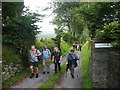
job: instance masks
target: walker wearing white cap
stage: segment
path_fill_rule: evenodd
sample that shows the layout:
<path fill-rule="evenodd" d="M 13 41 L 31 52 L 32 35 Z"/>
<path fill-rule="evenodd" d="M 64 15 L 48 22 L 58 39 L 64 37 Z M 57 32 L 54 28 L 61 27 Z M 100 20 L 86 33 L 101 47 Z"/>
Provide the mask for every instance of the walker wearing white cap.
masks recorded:
<path fill-rule="evenodd" d="M 56 74 L 58 70 L 61 71 L 61 69 L 60 65 L 62 60 L 62 56 L 60 51 L 59 51 L 58 47 L 55 47 L 54 50 L 55 50 L 53 54 L 53 59 L 55 67 L 55 72 Z"/>

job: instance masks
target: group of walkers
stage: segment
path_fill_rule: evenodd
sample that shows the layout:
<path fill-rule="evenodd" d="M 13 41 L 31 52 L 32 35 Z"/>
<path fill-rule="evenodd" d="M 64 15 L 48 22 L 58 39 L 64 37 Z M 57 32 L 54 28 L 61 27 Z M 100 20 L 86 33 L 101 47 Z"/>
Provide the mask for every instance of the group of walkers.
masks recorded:
<path fill-rule="evenodd" d="M 37 79 L 38 77 L 38 68 L 39 60 L 43 61 L 42 62 L 43 68 L 43 74 L 47 74 L 45 73 L 49 74 L 50 72 L 50 64 L 51 58 L 54 63 L 55 69 L 55 73 L 58 73 L 58 71 L 61 71 L 61 67 L 60 65 L 62 61 L 62 55 L 60 51 L 57 47 L 54 48 L 54 52 L 52 54 L 49 49 L 45 46 L 41 52 L 37 49 L 36 50 L 35 46 L 31 46 L 31 50 L 29 52 L 29 57 L 30 67 L 31 73 L 30 78 L 33 78 L 35 76 Z M 74 50 L 70 50 L 70 51 L 67 56 L 66 61 L 66 70 L 67 72 L 69 68 L 72 78 L 74 78 L 74 68 L 77 67 L 77 63 L 78 57 L 74 54 Z M 36 77 L 33 69 L 35 67 L 36 69 Z"/>
<path fill-rule="evenodd" d="M 73 45 L 73 49 L 76 50 L 81 51 L 82 44 L 80 43 L 76 44 L 78 43 L 74 44 Z"/>

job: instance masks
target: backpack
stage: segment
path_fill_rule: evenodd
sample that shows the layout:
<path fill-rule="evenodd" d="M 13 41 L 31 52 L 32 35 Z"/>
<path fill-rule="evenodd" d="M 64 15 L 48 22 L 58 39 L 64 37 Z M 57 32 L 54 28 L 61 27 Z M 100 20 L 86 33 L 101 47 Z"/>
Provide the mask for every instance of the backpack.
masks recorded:
<path fill-rule="evenodd" d="M 69 54 L 70 58 L 75 62 L 75 67 L 79 66 L 78 65 L 77 63 L 77 59 L 74 59 L 70 53 Z"/>
<path fill-rule="evenodd" d="M 60 51 L 56 52 L 58 53 L 54 52 L 54 57 L 57 57 L 56 60 L 59 60 L 60 59 L 60 54 L 61 56 Z M 59 55 L 59 56 L 58 56 L 58 55 Z"/>
<path fill-rule="evenodd" d="M 39 61 L 43 59 L 43 56 L 37 56 L 38 61 Z M 36 50 L 36 54 L 38 52 L 37 48 Z M 42 53 L 42 55 L 43 55 L 43 54 Z"/>

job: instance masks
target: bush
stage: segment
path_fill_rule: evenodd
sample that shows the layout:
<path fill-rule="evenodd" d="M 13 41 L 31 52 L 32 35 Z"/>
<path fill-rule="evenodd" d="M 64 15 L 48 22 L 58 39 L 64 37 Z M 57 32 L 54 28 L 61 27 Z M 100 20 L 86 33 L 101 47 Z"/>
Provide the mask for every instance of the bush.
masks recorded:
<path fill-rule="evenodd" d="M 40 40 L 36 40 L 36 45 L 35 43 L 36 48 L 40 50 L 41 52 L 42 50 L 44 47 L 44 46 L 48 46 L 46 47 L 51 50 L 52 53 L 54 51 L 54 47 L 56 47 L 56 45 L 53 40 L 49 39 L 45 39 L 45 41 L 44 39 L 41 43 Z"/>
<path fill-rule="evenodd" d="M 70 51 L 71 48 L 72 50 L 72 46 L 69 45 L 64 41 L 62 39 L 61 44 L 61 48 L 63 57 L 64 56 Z"/>
<path fill-rule="evenodd" d="M 45 46 L 49 47 L 47 48 L 51 50 L 51 52 L 54 52 L 54 47 L 56 47 L 57 46 L 53 40 L 51 39 L 45 39 L 45 41 L 44 39 L 41 43 L 40 40 L 37 40 L 35 46 L 36 44 L 36 48 L 40 50 L 41 52 L 43 48 Z M 64 56 L 69 52 L 72 47 L 64 41 L 62 39 L 61 41 L 61 45 L 60 43 L 62 54 Z"/>
<path fill-rule="evenodd" d="M 112 41 L 113 48 L 117 51 L 119 51 L 120 49 L 120 33 L 119 35 L 120 31 L 120 27 L 119 29 L 120 25 L 119 23 L 109 23 L 108 25 L 104 25 L 103 30 L 98 29 L 96 32 L 96 37 L 102 39 L 108 40 L 112 40 L 113 42 Z"/>
<path fill-rule="evenodd" d="M 113 49 L 116 51 L 120 53 L 120 41 L 116 41 L 112 42 Z"/>
<path fill-rule="evenodd" d="M 2 55 L 3 61 L 2 59 L 3 63 L 9 64 L 7 63 L 21 63 L 22 61 L 22 60 L 19 54 L 16 54 L 15 50 L 14 49 L 7 46 L 3 46 L 2 49 Z"/>

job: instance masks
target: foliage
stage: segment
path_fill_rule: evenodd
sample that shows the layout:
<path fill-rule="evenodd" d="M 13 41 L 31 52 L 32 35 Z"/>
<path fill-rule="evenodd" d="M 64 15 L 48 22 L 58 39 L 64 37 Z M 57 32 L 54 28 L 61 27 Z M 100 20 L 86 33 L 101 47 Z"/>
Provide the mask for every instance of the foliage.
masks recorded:
<path fill-rule="evenodd" d="M 82 31 L 83 29 L 82 25 L 83 27 L 83 23 L 81 23 L 85 21 L 81 20 L 80 15 L 78 15 L 78 14 L 74 12 L 75 8 L 78 8 L 79 7 L 79 3 L 67 3 L 69 2 L 59 3 L 61 2 L 55 3 L 54 1 L 53 5 L 54 11 L 52 12 L 56 14 L 56 16 L 52 23 L 58 26 L 58 28 L 61 28 L 56 30 L 59 32 L 61 29 L 63 33 L 62 38 L 63 36 L 63 40 L 65 40 L 70 43 L 72 43 L 75 39 L 75 41 L 78 40 L 79 40 L 79 35 Z M 56 33 L 57 35 L 60 33 Z M 66 36 L 68 35 L 70 34 L 70 36 Z M 68 40 L 65 39 L 68 38 Z M 64 33 L 65 32 L 67 33 Z"/>
<path fill-rule="evenodd" d="M 91 78 L 89 72 L 89 63 L 91 62 L 89 62 L 91 55 L 91 47 L 89 47 L 89 42 L 87 41 L 82 47 L 82 63 L 81 61 L 82 65 L 82 77 L 83 87 L 86 88 L 93 88 Z"/>
<path fill-rule="evenodd" d="M 83 3 L 82 7 L 79 7 L 81 8 L 77 11 L 81 11 L 80 12 L 83 16 L 85 21 L 87 21 L 87 24 L 91 33 L 91 36 L 94 37 L 95 35 L 96 28 L 97 29 L 102 29 L 103 27 L 102 25 L 111 23 L 111 22 L 115 21 L 119 22 L 119 13 L 118 13 L 120 9 L 119 6 L 120 3 L 118 2 L 113 3 L 109 2 L 102 2 L 96 3 L 92 2 L 90 3 Z"/>
<path fill-rule="evenodd" d="M 41 43 L 40 40 L 36 40 L 36 45 L 35 43 L 36 48 L 40 50 L 41 52 L 44 47 L 44 46 L 48 46 L 46 47 L 51 50 L 52 53 L 54 51 L 54 47 L 56 47 L 56 46 L 55 42 L 51 39 L 43 39 L 43 41 Z"/>
<path fill-rule="evenodd" d="M 67 42 L 68 43 L 73 43 L 73 39 L 74 39 L 71 35 L 70 33 L 63 33 L 63 40 Z"/>
<path fill-rule="evenodd" d="M 2 58 L 3 64 L 16 63 L 21 63 L 22 61 L 22 59 L 19 54 L 15 54 L 17 53 L 11 48 L 7 46 L 3 46 L 2 49 Z"/>
<path fill-rule="evenodd" d="M 49 88 L 53 87 L 56 83 L 60 81 L 61 78 L 60 78 L 65 71 L 66 69 L 66 63 L 65 63 L 60 67 L 62 68 L 61 71 L 56 74 L 57 73 L 53 73 L 50 78 L 50 79 L 41 85 L 40 88 Z"/>
<path fill-rule="evenodd" d="M 53 12 L 56 16 L 54 20 L 53 19 L 53 24 L 57 25 L 57 26 L 62 28 L 63 32 L 65 32 L 65 35 L 63 35 L 63 39 L 67 41 L 68 42 L 72 41 L 71 42 L 71 43 L 77 40 L 78 41 L 86 38 L 83 34 L 84 30 L 88 29 L 89 31 L 89 33 L 87 35 L 88 38 L 89 36 L 93 38 L 95 37 L 95 33 L 97 30 L 101 30 L 105 27 L 102 27 L 106 24 L 107 25 L 112 22 L 114 21 L 118 23 L 120 22 L 119 16 L 119 12 L 120 8 L 119 9 L 120 3 L 118 2 L 96 2 L 98 3 L 92 2 L 86 2 L 82 3 L 78 2 L 54 2 L 53 5 L 54 10 Z M 70 37 L 68 38 L 69 34 L 70 34 L 73 39 L 70 39 L 70 41 L 69 40 Z M 111 36 L 113 37 L 114 36 L 115 38 L 115 35 Z M 68 37 L 67 35 L 66 33 L 68 33 Z M 67 38 L 69 39 L 67 40 L 65 39 Z"/>
<path fill-rule="evenodd" d="M 53 4 L 52 8 L 54 8 L 53 12 L 55 15 L 55 17 L 52 23 L 55 24 L 58 28 L 62 28 L 56 30 L 59 31 L 62 29 L 63 36 L 62 34 L 63 41 L 64 40 L 69 43 L 73 43 L 77 41 L 83 41 L 90 40 L 89 36 L 90 37 L 92 38 L 96 38 L 100 37 L 101 34 L 101 38 L 105 38 L 113 40 L 115 40 L 116 43 L 119 43 L 119 30 L 113 30 L 109 29 L 111 28 L 115 29 L 113 28 L 117 27 L 119 28 L 119 24 L 120 20 L 120 2 L 83 2 L 85 3 L 77 2 L 53 2 Z M 113 22 L 115 23 L 117 24 L 113 24 Z M 98 37 L 95 37 L 96 36 Z"/>
<path fill-rule="evenodd" d="M 36 40 L 36 45 L 35 43 L 36 48 L 40 50 L 41 52 L 44 46 L 45 46 L 49 47 L 47 48 L 51 50 L 51 52 L 54 52 L 54 48 L 57 47 L 57 46 L 53 40 L 51 39 L 44 39 L 43 42 L 40 42 L 40 40 Z M 62 55 L 64 56 L 69 52 L 72 47 L 64 41 L 62 40 L 61 39 L 61 44 L 60 44 Z"/>
<path fill-rule="evenodd" d="M 63 57 L 64 56 L 72 49 L 72 46 L 68 44 L 64 41 L 62 39 L 61 44 L 61 48 Z"/>
<path fill-rule="evenodd" d="M 12 47 L 15 52 L 16 53 L 23 57 L 24 59 L 23 63 L 24 61 L 25 63 L 27 59 L 27 55 L 29 48 L 30 50 L 30 46 L 35 44 L 36 37 L 35 37 L 38 31 L 36 30 L 38 29 L 37 25 L 34 24 L 37 22 L 41 22 L 42 18 L 45 15 L 41 15 L 33 12 L 30 12 L 28 8 L 24 7 L 24 3 L 22 2 L 5 2 L 3 3 L 2 4 L 2 8 L 3 14 L 2 18 L 3 24 L 2 23 L 3 27 L 2 36 L 3 45 L 7 46 Z M 5 54 L 5 52 L 2 53 Z"/>
<path fill-rule="evenodd" d="M 119 36 L 120 30 L 120 28 L 119 30 L 120 24 L 118 23 L 109 23 L 108 25 L 104 25 L 103 30 L 98 30 L 96 33 L 96 37 L 106 39 L 112 39 L 116 40 L 120 39 L 120 34 Z"/>
<path fill-rule="evenodd" d="M 103 30 L 98 30 L 96 33 L 96 37 L 99 38 L 105 39 L 108 40 L 112 40 L 113 49 L 114 47 L 118 52 L 120 49 L 120 42 L 119 44 L 120 40 L 120 24 L 118 23 L 113 22 L 111 23 L 107 24 L 109 25 L 104 25 Z"/>
<path fill-rule="evenodd" d="M 120 41 L 113 41 L 112 44 L 114 50 L 120 53 Z"/>

